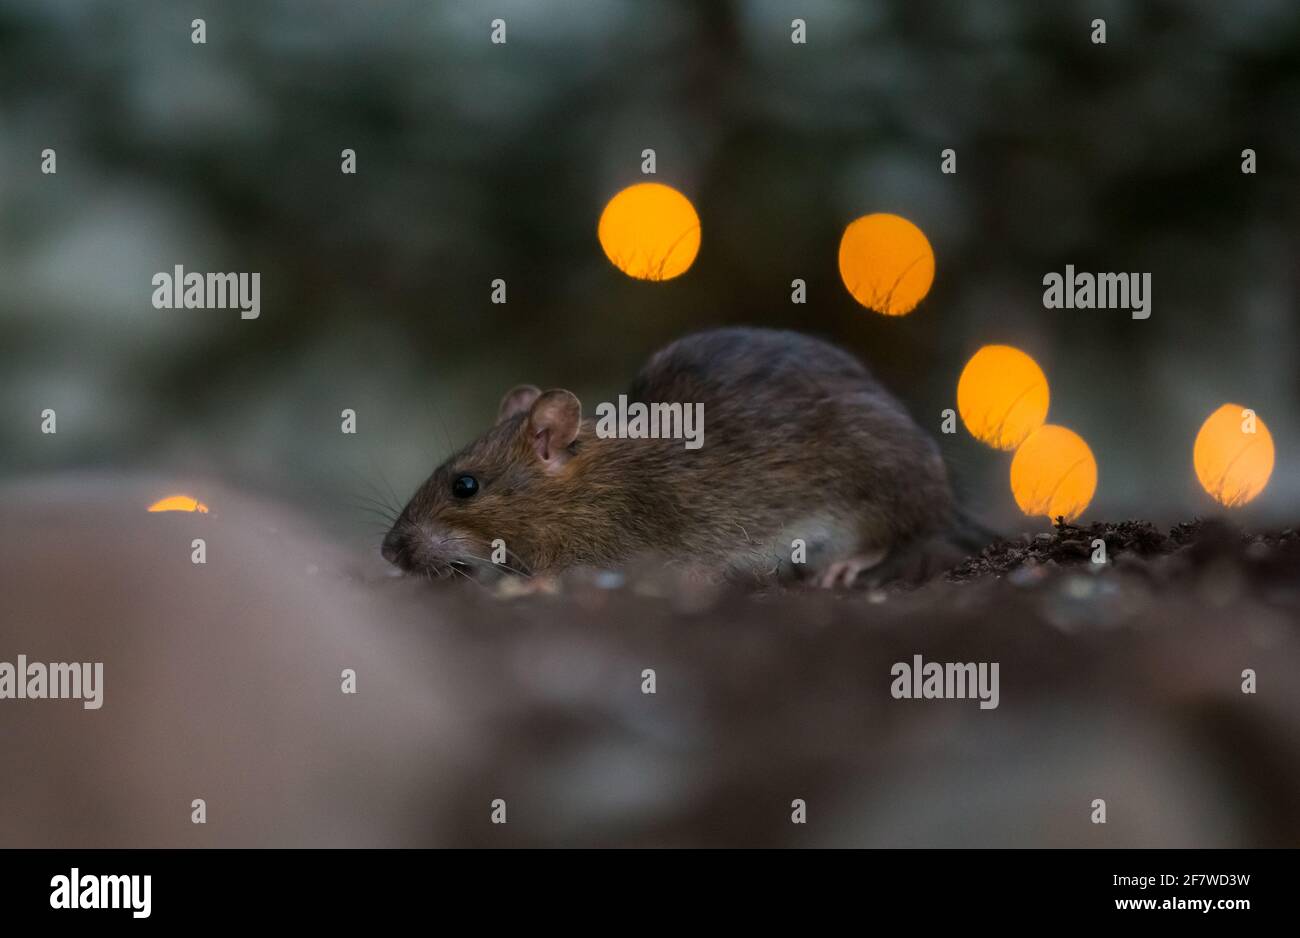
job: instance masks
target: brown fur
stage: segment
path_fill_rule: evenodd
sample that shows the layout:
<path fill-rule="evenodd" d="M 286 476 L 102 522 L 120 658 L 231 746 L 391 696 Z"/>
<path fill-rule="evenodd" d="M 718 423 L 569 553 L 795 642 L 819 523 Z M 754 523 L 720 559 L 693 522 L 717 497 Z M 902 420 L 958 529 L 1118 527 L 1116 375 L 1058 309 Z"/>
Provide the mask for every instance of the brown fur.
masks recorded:
<path fill-rule="evenodd" d="M 592 418 L 583 419 L 575 441 L 548 465 L 533 440 L 557 408 L 541 406 L 563 392 L 548 392 L 527 411 L 511 414 L 439 467 L 406 506 L 385 543 L 385 555 L 410 571 L 450 576 L 453 560 L 472 568 L 487 568 L 493 539 L 502 538 L 511 554 L 507 565 L 535 573 L 584 564 L 619 565 L 639 555 L 658 554 L 710 571 L 759 573 L 789 570 L 792 538 L 807 540 L 809 573 L 852 554 L 882 548 L 894 551 L 948 529 L 953 522 L 952 499 L 943 463 L 934 444 L 856 359 L 826 342 L 792 332 L 731 328 L 688 336 L 655 353 L 628 390 L 629 401 L 704 404 L 704 446 L 688 451 L 681 440 L 599 438 Z M 479 494 L 464 500 L 452 496 L 452 480 L 466 472 L 479 480 Z M 502 404 L 505 412 L 536 397 L 514 390 Z"/>

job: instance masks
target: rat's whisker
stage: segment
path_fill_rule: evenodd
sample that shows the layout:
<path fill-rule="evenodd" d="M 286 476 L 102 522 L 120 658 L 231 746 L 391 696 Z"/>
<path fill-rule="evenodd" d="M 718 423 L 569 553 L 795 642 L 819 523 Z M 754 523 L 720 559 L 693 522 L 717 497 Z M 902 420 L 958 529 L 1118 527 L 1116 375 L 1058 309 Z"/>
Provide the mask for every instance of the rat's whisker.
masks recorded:
<path fill-rule="evenodd" d="M 363 512 L 379 518 L 387 522 L 391 525 L 395 518 L 388 510 L 377 506 L 359 503 L 354 503 L 352 507 Z"/>
<path fill-rule="evenodd" d="M 380 469 L 379 473 L 381 480 L 386 488 L 387 492 L 385 498 L 391 498 L 390 504 L 396 507 L 396 513 L 400 515 L 402 501 L 386 475 Z"/>
<path fill-rule="evenodd" d="M 392 530 L 393 524 L 393 519 L 383 515 L 375 510 L 367 509 L 362 509 L 364 516 L 357 519 L 354 525 L 386 533 Z"/>
<path fill-rule="evenodd" d="M 362 497 L 367 498 L 374 503 L 396 513 L 400 513 L 400 500 L 396 498 L 395 494 L 391 497 L 375 484 L 373 480 L 363 475 L 353 468 L 352 472 L 358 483 L 369 490 L 369 495 L 359 492 L 352 493 L 352 497 Z"/>
<path fill-rule="evenodd" d="M 513 558 L 517 561 L 521 568 L 527 568 L 527 563 L 520 556 L 508 547 L 505 548 L 507 555 Z M 532 576 L 526 573 L 523 575 Z M 517 572 L 522 572 L 523 570 Z"/>
<path fill-rule="evenodd" d="M 532 577 L 525 569 L 517 569 L 504 564 L 499 564 L 487 558 L 475 557 L 477 559 L 494 566 L 498 566 L 520 575 Z M 518 562 L 520 568 L 527 568 L 527 563 L 518 554 L 503 544 L 501 548 L 505 550 L 507 556 L 511 557 Z M 470 554 L 467 556 L 476 556 Z"/>
<path fill-rule="evenodd" d="M 454 562 L 449 566 L 453 573 L 461 576 L 467 580 L 473 583 L 480 588 L 490 593 L 490 591 L 487 586 L 457 567 Z"/>
<path fill-rule="evenodd" d="M 455 544 L 458 550 L 463 551 L 463 556 L 470 558 L 484 565 L 488 568 L 499 567 L 520 576 L 531 578 L 531 574 L 522 569 L 518 569 L 503 563 L 498 563 L 488 558 L 477 555 L 469 549 L 471 543 L 468 538 L 458 536 L 451 538 L 451 543 Z M 507 554 L 511 554 L 510 548 L 505 548 Z M 521 562 L 521 566 L 527 566 Z"/>
<path fill-rule="evenodd" d="M 354 507 L 370 509 L 386 517 L 391 521 L 396 519 L 400 512 L 385 502 L 359 493 L 354 493 L 348 497 Z"/>
<path fill-rule="evenodd" d="M 487 569 L 499 568 L 526 578 L 532 578 L 532 574 L 526 572 L 503 563 L 498 563 L 486 558 L 466 552 L 463 556 L 475 561 L 480 565 Z"/>

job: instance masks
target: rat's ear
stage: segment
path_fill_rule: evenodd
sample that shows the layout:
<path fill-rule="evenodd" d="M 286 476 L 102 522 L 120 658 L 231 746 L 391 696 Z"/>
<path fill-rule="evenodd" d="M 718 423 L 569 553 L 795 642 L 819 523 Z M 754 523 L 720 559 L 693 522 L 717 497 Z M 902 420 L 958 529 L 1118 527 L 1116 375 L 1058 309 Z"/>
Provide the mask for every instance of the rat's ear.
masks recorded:
<path fill-rule="evenodd" d="M 566 390 L 556 389 L 541 394 L 532 404 L 527 422 L 534 451 L 548 470 L 555 471 L 566 462 L 569 456 L 567 448 L 578 436 L 581 418 L 581 402 L 575 395 Z"/>
<path fill-rule="evenodd" d="M 504 395 L 500 403 L 498 412 L 497 423 L 500 423 L 518 414 L 527 412 L 541 395 L 540 389 L 533 385 L 523 384 L 513 388 Z"/>

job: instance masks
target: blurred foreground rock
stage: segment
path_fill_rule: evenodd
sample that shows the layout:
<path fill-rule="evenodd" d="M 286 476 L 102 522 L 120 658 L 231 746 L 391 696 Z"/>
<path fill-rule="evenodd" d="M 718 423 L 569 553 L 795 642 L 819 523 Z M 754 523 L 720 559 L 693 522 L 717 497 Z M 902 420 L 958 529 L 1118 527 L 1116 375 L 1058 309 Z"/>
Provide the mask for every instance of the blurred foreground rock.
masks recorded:
<path fill-rule="evenodd" d="M 1026 555 L 1018 565 L 908 591 L 841 594 L 795 591 L 755 594 L 672 586 L 638 573 L 585 573 L 508 600 L 476 582 L 428 583 L 386 577 L 380 560 L 346 552 L 282 509 L 228 492 L 205 491 L 212 514 L 146 514 L 161 488 L 150 480 L 67 480 L 0 490 L 0 660 L 104 661 L 104 707 L 94 712 L 71 700 L 0 700 L 4 785 L 0 787 L 0 846 L 816 845 L 821 846 L 1300 846 L 1300 560 L 1293 535 L 1246 540 L 1213 527 L 1146 554 L 1117 541 L 1107 568 Z M 919 654 L 927 661 L 1000 663 L 1000 707 L 982 711 L 975 700 L 893 700 L 889 667 Z M 340 693 L 342 669 L 356 669 L 358 694 Z M 508 824 L 490 824 L 491 801 L 506 800 Z M 207 541 L 207 564 L 190 563 L 194 537 Z M 207 824 L 190 823 L 193 799 L 207 801 Z M 807 802 L 807 824 L 791 824 L 792 800 Z M 1257 672 L 1258 693 L 1242 694 L 1242 670 Z M 1107 824 L 1092 824 L 1093 799 L 1106 800 Z M 644 670 L 655 671 L 656 694 L 642 694 Z"/>

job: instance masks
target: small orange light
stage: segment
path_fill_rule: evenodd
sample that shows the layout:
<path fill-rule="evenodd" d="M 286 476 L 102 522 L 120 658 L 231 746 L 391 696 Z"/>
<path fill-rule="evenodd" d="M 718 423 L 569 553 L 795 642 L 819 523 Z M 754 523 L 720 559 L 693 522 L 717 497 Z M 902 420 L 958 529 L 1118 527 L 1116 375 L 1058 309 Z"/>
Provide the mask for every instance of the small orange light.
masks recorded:
<path fill-rule="evenodd" d="M 934 278 L 935 260 L 930 243 L 919 227 L 902 217 L 884 212 L 860 217 L 848 225 L 842 237 L 838 259 L 840 273 L 845 286 L 858 303 L 883 315 L 900 316 L 911 312 L 928 294 Z"/>
<path fill-rule="evenodd" d="M 599 220 L 597 234 L 605 254 L 616 267 L 633 278 L 655 281 L 672 279 L 686 272 L 694 261 L 700 247 L 701 233 L 700 219 L 689 199 L 675 188 L 659 183 L 638 183 L 621 190 L 607 204 Z"/>
<path fill-rule="evenodd" d="M 964 368 L 958 382 L 957 395 L 958 411 L 969 432 L 984 443 L 1002 450 L 1015 450 L 1033 431 L 1045 424 L 1050 402 L 1050 392 L 1046 376 L 1033 358 L 1016 348 L 1004 345 L 988 345 L 976 352 Z"/>
<path fill-rule="evenodd" d="M 209 513 L 209 507 L 190 496 L 182 495 L 173 495 L 157 501 L 148 507 L 148 512 L 164 512 L 175 511 Z"/>
<path fill-rule="evenodd" d="M 1057 425 L 1045 424 L 1030 434 L 1018 448 L 1012 461 L 1010 473 L 1011 488 L 1017 504 L 1026 515 L 1045 515 L 1050 521 L 1062 515 L 1068 523 L 1079 517 L 1091 501 L 1097 485 L 1097 466 L 1093 454 L 1085 441 L 1071 430 Z"/>
<path fill-rule="evenodd" d="M 1274 467 L 1275 451 L 1273 439 L 1266 425 L 1250 409 L 1229 402 L 1218 408 L 1206 419 L 1195 440 L 1193 455 L 1194 469 L 1202 486 L 1215 500 L 1228 507 L 1241 506 L 1253 500 L 1266 487 Z"/>

